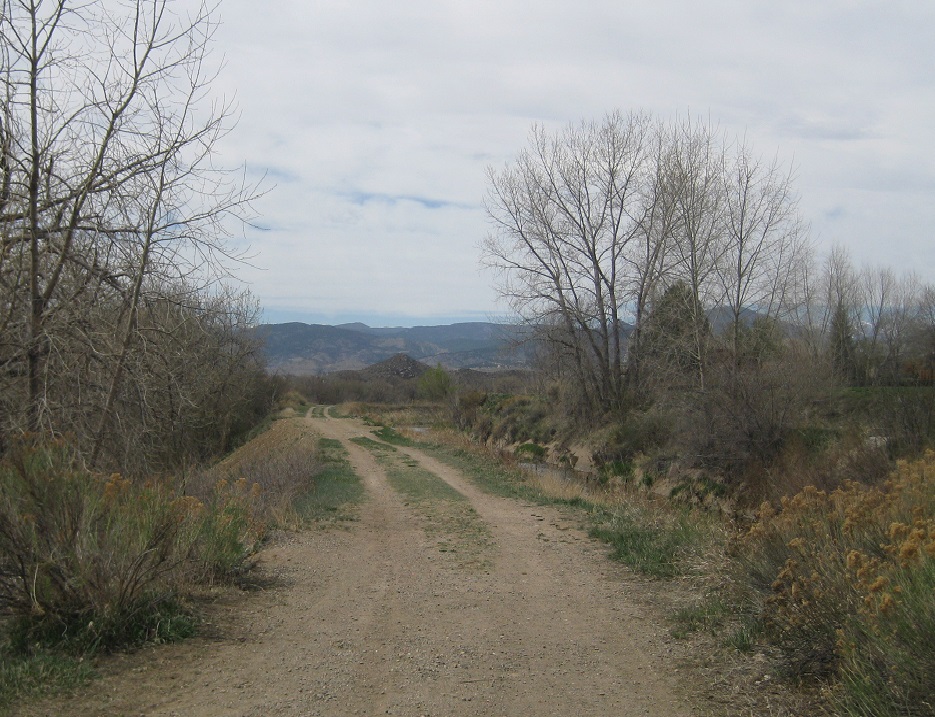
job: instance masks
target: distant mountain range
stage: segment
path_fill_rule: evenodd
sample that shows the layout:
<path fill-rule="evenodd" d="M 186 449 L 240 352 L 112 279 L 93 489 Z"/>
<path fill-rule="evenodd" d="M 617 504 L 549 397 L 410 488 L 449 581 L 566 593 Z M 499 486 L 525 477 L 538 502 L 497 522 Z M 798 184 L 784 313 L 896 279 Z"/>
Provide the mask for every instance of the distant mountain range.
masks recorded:
<path fill-rule="evenodd" d="M 529 327 L 481 322 L 473 322 L 406 328 L 374 328 L 362 323 L 333 325 L 294 323 L 264 324 L 254 328 L 255 335 L 263 341 L 268 369 L 275 374 L 310 375 L 359 370 L 384 361 L 398 354 L 405 354 L 422 363 L 433 366 L 439 363 L 447 369 L 471 369 L 500 370 L 528 368 L 531 364 L 532 346 L 526 339 L 530 331 Z M 734 316 L 727 307 L 715 307 L 706 312 L 714 334 L 720 334 L 731 325 Z M 749 327 L 758 315 L 754 310 L 742 309 L 740 321 Z M 633 327 L 622 322 L 623 337 L 628 338 Z"/>
<path fill-rule="evenodd" d="M 346 370 L 358 370 L 385 360 L 397 354 L 404 353 L 421 362 L 431 366 L 439 363 L 448 369 L 511 369 L 528 367 L 530 348 L 523 340 L 528 331 L 523 327 L 480 322 L 406 328 L 373 328 L 361 323 L 335 325 L 294 323 L 266 324 L 254 328 L 255 335 L 263 341 L 268 370 L 275 373 L 298 375 L 314 375 Z"/>

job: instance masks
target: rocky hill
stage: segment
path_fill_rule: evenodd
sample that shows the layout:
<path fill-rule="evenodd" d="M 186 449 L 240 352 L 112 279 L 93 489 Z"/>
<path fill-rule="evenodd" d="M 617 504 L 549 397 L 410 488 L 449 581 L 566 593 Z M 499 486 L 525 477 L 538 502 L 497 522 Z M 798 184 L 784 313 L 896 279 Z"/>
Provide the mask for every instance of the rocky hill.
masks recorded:
<path fill-rule="evenodd" d="M 417 378 L 430 369 L 430 366 L 415 360 L 406 354 L 397 354 L 386 360 L 363 369 L 359 373 L 363 378 L 402 379 L 413 379 Z"/>

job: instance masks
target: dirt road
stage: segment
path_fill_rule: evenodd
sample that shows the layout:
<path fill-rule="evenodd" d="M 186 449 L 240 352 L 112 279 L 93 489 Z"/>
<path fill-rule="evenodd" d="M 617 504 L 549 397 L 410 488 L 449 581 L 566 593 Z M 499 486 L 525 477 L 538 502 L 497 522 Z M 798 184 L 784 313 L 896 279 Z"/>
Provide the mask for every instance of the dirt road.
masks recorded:
<path fill-rule="evenodd" d="M 307 418 L 323 436 L 341 439 L 369 494 L 351 528 L 310 531 L 264 551 L 263 569 L 282 578 L 279 586 L 217 608 L 215 635 L 126 656 L 77 699 L 24 707 L 16 714 L 269 717 L 327 715 L 473 715 L 650 716 L 678 717 L 691 714 L 654 635 L 660 632 L 631 591 L 640 589 L 559 511 L 483 494 L 456 472 L 415 449 L 402 449 L 410 462 L 435 473 L 469 501 L 480 542 L 469 563 L 429 526 L 425 512 L 395 491 L 373 453 L 349 440 L 356 436 L 372 436 L 371 429 L 351 419 Z"/>

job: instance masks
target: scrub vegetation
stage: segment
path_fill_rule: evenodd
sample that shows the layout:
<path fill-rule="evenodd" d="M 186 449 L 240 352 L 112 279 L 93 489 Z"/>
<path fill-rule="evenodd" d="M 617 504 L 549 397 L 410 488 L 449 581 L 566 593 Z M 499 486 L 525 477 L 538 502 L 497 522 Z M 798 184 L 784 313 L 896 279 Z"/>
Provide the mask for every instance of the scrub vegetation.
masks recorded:
<path fill-rule="evenodd" d="M 205 6 L 177 14 L 169 0 L 122 4 L 60 2 L 6 3 L 0 17 L 0 76 L 8 98 L 0 109 L 0 710 L 40 689 L 83 682 L 94 654 L 184 638 L 199 629 L 198 600 L 216 586 L 242 584 L 269 532 L 352 521 L 364 491 L 339 442 L 318 440 L 302 417 L 365 416 L 378 432 L 357 442 L 372 452 L 439 548 L 460 567 L 483 567 L 490 558 L 487 529 L 464 497 L 403 452 L 413 442 L 494 494 L 565 507 L 620 561 L 652 580 L 682 579 L 698 593 L 673 614 L 673 635 L 714 632 L 729 649 L 759 652 L 784 684 L 823 686 L 822 708 L 862 717 L 935 716 L 935 453 L 935 287 L 878 266 L 856 267 L 841 247 L 817 258 L 798 207 L 792 172 L 695 117 L 667 123 L 642 112 L 615 113 L 554 132 L 538 125 L 514 160 L 490 171 L 486 208 L 491 228 L 482 253 L 502 297 L 523 326 L 535 364 L 528 372 L 453 372 L 400 357 L 382 373 L 291 379 L 267 376 L 253 332 L 260 310 L 228 277 L 239 256 L 229 236 L 249 219 L 258 191 L 215 166 L 213 148 L 227 131 L 231 108 L 210 102 L 209 42 L 217 23 Z"/>
<path fill-rule="evenodd" d="M 273 530 L 326 524 L 354 519 L 354 505 L 363 498 L 363 489 L 338 441 L 320 441 L 300 418 L 280 418 L 242 448 L 214 467 L 141 480 L 90 471 L 80 459 L 80 452 L 64 440 L 52 442 L 28 437 L 18 442 L 0 459 L 0 608 L 7 617 L 0 623 L 3 666 L 0 677 L 0 706 L 40 689 L 65 688 L 87 678 L 94 654 L 188 637 L 198 630 L 200 600 L 218 586 L 248 584 L 254 555 Z"/>
<path fill-rule="evenodd" d="M 651 579 L 679 578 L 695 592 L 672 610 L 672 635 L 683 640 L 703 632 L 729 653 L 763 655 L 776 681 L 797 696 L 796 708 L 853 715 L 932 715 L 932 635 L 935 544 L 934 454 L 918 448 L 932 445 L 927 407 L 933 399 L 931 386 L 860 386 L 838 381 L 815 407 L 808 423 L 789 428 L 768 476 L 771 483 L 755 494 L 767 498 L 752 509 L 750 486 L 681 459 L 670 439 L 676 429 L 651 408 L 609 420 L 605 426 L 572 425 L 556 403 L 550 411 L 543 396 L 476 395 L 469 389 L 440 404 L 385 406 L 357 404 L 350 409 L 369 418 L 385 447 L 414 445 L 462 472 L 489 493 L 573 509 L 590 535 L 609 544 L 611 556 Z M 591 469 L 576 472 L 568 455 L 584 456 Z M 898 440 L 867 440 L 885 425 Z M 406 427 L 433 425 L 432 431 L 408 431 Z M 438 411 L 450 411 L 447 428 Z"/>

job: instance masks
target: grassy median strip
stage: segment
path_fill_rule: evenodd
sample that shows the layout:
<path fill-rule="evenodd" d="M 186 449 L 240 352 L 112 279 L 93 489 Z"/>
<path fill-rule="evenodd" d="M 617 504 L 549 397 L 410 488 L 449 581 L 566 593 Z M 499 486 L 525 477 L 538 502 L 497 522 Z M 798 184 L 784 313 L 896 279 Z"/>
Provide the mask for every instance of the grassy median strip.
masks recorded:
<path fill-rule="evenodd" d="M 356 520 L 356 506 L 364 499 L 365 491 L 359 476 L 355 473 L 347 459 L 347 453 L 340 441 L 335 439 L 322 438 L 318 440 L 317 457 L 321 467 L 316 474 L 309 490 L 296 498 L 295 505 L 297 512 L 304 520 L 312 522 L 336 522 Z"/>
<path fill-rule="evenodd" d="M 438 552 L 451 555 L 458 567 L 484 568 L 489 566 L 492 549 L 494 545 L 489 529 L 477 514 L 468 499 L 435 474 L 420 466 L 418 462 L 399 452 L 394 446 L 367 438 L 352 439 L 356 443 L 370 450 L 384 469 L 393 488 L 406 499 L 408 505 L 415 508 L 423 521 L 423 527 L 427 535 L 436 542 Z"/>
<path fill-rule="evenodd" d="M 541 504 L 559 503 L 563 501 L 549 496 L 537 485 L 529 480 L 523 471 L 505 465 L 492 458 L 471 450 L 435 443 L 419 442 L 418 447 L 435 458 L 458 470 L 485 492 L 503 497 L 518 498 Z"/>

